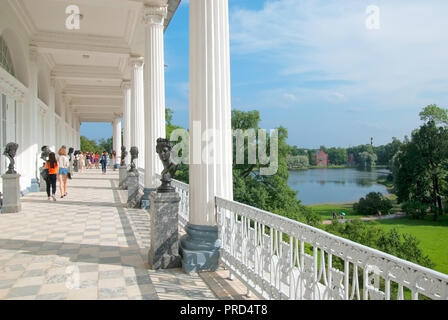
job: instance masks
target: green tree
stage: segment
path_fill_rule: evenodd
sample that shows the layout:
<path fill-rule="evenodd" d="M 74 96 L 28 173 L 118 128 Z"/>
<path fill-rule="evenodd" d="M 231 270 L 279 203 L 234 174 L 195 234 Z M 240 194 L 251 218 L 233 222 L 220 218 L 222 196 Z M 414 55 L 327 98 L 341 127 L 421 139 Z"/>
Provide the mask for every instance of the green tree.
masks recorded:
<path fill-rule="evenodd" d="M 434 220 L 437 220 L 437 215 L 443 215 L 443 204 L 442 197 L 447 195 L 448 159 L 448 128 L 444 127 L 437 127 L 436 122 L 432 119 L 413 132 L 411 140 L 403 145 L 394 162 L 394 169 L 395 187 L 399 202 L 405 203 L 410 201 L 428 205 L 432 205 L 435 209 L 434 216 Z"/>
<path fill-rule="evenodd" d="M 380 212 L 383 214 L 389 214 L 393 206 L 391 201 L 383 196 L 381 193 L 371 192 L 365 198 L 361 198 L 357 204 L 356 202 L 353 206 L 354 211 L 359 214 L 375 215 Z"/>
<path fill-rule="evenodd" d="M 343 165 L 347 164 L 348 160 L 348 156 L 347 149 L 343 148 L 328 148 L 327 151 L 329 158 L 329 160 L 330 164 L 337 165 Z"/>
<path fill-rule="evenodd" d="M 98 148 L 98 147 L 95 140 L 90 140 L 83 136 L 81 136 L 80 139 L 80 146 L 82 151 L 89 152 L 97 152 Z"/>
<path fill-rule="evenodd" d="M 294 156 L 292 155 L 288 155 L 287 157 L 287 161 L 288 169 L 293 170 L 299 170 L 308 169 L 309 167 L 309 159 L 307 155 L 298 155 Z"/>
<path fill-rule="evenodd" d="M 98 145 L 97 151 L 100 153 L 104 152 L 105 151 L 109 153 L 111 153 L 113 151 L 113 137 L 111 137 L 107 139 L 100 139 Z M 115 150 L 117 153 L 120 151 Z"/>
<path fill-rule="evenodd" d="M 360 161 L 359 164 L 363 166 L 365 168 L 371 168 L 375 167 L 377 157 L 375 153 L 371 152 L 363 151 L 365 152 L 361 152 L 358 156 Z"/>
<path fill-rule="evenodd" d="M 435 104 L 434 104 L 426 106 L 423 111 L 420 113 L 420 117 L 422 121 L 427 122 L 435 122 L 436 125 L 448 125 L 448 109 L 444 109 L 439 107 Z"/>
<path fill-rule="evenodd" d="M 260 174 L 260 169 L 263 167 L 257 159 L 256 164 L 237 164 L 234 162 L 233 172 L 234 186 L 234 200 L 265 210 L 299 221 L 314 225 L 318 224 L 319 218 L 314 212 L 303 207 L 297 197 L 297 193 L 289 187 L 288 182 L 289 175 L 286 158 L 290 152 L 290 147 L 286 142 L 288 135 L 286 128 L 280 127 L 278 130 L 278 170 L 276 174 L 269 176 Z M 258 133 L 260 118 L 258 111 L 242 112 L 244 111 L 232 110 L 232 130 L 243 130 L 254 129 Z M 244 151 L 248 158 L 249 143 L 258 143 L 258 138 L 251 142 L 247 136 Z M 234 137 L 234 160 L 236 157 L 236 142 Z"/>

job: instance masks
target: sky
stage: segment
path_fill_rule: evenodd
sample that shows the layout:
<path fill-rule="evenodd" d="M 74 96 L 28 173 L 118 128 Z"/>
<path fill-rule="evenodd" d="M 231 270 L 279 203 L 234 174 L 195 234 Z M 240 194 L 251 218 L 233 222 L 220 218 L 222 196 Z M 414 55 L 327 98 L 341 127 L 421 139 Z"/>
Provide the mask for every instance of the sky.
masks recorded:
<path fill-rule="evenodd" d="M 419 112 L 427 105 L 435 103 L 442 107 L 448 106 L 448 1 L 443 0 L 257 0 L 229 0 L 231 55 L 232 108 L 240 110 L 260 110 L 261 127 L 268 130 L 283 126 L 289 131 L 288 143 L 307 148 L 317 148 L 321 145 L 343 147 L 369 143 L 372 136 L 376 145 L 386 144 L 396 137 L 402 139 L 420 125 Z M 183 0 L 165 34 L 166 90 L 166 105 L 174 111 L 174 124 L 189 127 L 189 26 L 188 1 Z M 112 136 L 111 124 L 82 124 L 81 133 L 96 139 Z M 371 5 L 379 10 L 379 18 L 366 8 Z"/>

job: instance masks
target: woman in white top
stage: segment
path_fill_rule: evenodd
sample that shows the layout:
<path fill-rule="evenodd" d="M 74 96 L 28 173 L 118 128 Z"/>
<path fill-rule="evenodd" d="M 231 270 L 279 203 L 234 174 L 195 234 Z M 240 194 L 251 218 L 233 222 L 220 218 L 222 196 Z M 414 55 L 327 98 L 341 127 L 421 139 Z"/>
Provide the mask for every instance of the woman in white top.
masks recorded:
<path fill-rule="evenodd" d="M 67 151 L 65 146 L 64 146 L 59 149 L 58 153 L 59 157 L 58 158 L 59 174 L 58 176 L 61 195 L 61 198 L 64 198 L 67 194 L 67 180 L 69 164 L 69 160 L 67 156 Z"/>

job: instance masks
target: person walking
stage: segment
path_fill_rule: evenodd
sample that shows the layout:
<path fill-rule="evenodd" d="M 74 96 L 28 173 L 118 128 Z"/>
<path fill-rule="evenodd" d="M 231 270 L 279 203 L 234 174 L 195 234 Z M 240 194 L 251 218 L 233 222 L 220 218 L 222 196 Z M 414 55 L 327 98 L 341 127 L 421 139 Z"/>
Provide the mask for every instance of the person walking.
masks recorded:
<path fill-rule="evenodd" d="M 108 157 L 106 151 L 104 151 L 101 157 L 100 161 L 99 161 L 102 167 L 102 170 L 104 176 L 106 173 L 106 169 Z"/>
<path fill-rule="evenodd" d="M 59 185 L 61 194 L 61 198 L 63 198 L 68 195 L 67 194 L 67 180 L 68 174 L 69 160 L 67 156 L 67 152 L 66 147 L 64 147 L 64 146 L 59 149 L 58 153 L 59 157 L 58 156 L 59 176 Z"/>
<path fill-rule="evenodd" d="M 79 166 L 79 170 L 82 174 L 84 171 L 86 161 L 85 158 L 85 154 L 84 152 L 80 152 L 79 157 L 79 162 L 78 160 Z"/>
<path fill-rule="evenodd" d="M 46 188 L 48 199 L 49 200 L 57 201 L 55 196 L 56 192 L 56 186 L 58 170 L 59 168 L 55 153 L 51 152 L 49 155 L 49 159 L 50 160 L 46 161 L 45 167 L 48 171 L 48 173 L 46 181 Z M 52 188 L 52 192 L 50 197 L 50 187 Z"/>
<path fill-rule="evenodd" d="M 98 152 L 96 152 L 94 156 L 94 161 L 96 170 L 97 169 L 99 169 L 99 165 L 100 157 Z"/>

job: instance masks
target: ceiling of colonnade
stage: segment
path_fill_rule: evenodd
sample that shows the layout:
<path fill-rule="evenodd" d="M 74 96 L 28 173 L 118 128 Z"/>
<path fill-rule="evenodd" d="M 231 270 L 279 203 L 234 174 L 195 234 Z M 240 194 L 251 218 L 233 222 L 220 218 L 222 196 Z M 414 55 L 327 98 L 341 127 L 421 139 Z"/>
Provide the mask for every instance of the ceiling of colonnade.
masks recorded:
<path fill-rule="evenodd" d="M 77 113 L 81 122 L 111 122 L 116 114 L 122 114 L 123 104 L 121 86 L 123 80 L 130 79 L 130 70 L 128 60 L 131 55 L 143 56 L 144 50 L 144 28 L 141 15 L 144 2 L 151 4 L 162 0 L 8 0 L 17 15 L 26 28 L 31 40 L 30 45 L 35 48 L 47 63 L 52 71 L 51 75 L 62 87 L 62 94 L 69 103 L 73 111 Z M 79 29 L 69 30 L 66 26 L 67 15 L 66 8 L 70 5 L 75 5 L 79 7 L 82 17 Z M 167 27 L 181 0 L 168 0 L 168 18 L 165 23 Z"/>

